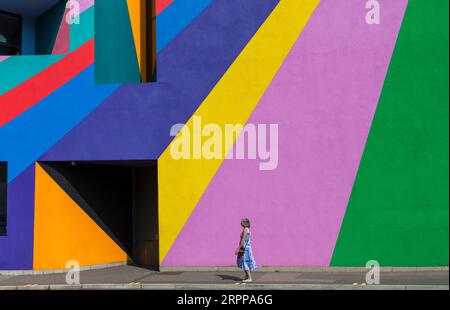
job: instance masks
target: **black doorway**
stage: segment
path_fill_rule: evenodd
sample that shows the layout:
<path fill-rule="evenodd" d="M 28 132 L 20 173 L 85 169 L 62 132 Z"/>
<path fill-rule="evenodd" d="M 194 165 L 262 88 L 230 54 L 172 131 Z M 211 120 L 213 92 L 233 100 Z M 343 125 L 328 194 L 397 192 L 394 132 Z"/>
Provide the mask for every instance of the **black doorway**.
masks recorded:
<path fill-rule="evenodd" d="M 81 161 L 79 162 L 40 162 L 41 166 L 70 197 L 128 254 L 130 264 L 141 266 L 153 270 L 159 270 L 159 243 L 157 161 Z"/>
<path fill-rule="evenodd" d="M 158 212 L 157 206 L 158 202 L 157 179 L 157 172 L 156 165 L 150 166 L 140 166 L 133 169 L 134 176 L 133 177 L 134 182 L 133 187 L 133 205 L 132 224 L 133 230 L 132 247 L 133 251 L 132 256 L 134 264 L 143 266 L 152 269 L 159 265 L 159 245 Z"/>

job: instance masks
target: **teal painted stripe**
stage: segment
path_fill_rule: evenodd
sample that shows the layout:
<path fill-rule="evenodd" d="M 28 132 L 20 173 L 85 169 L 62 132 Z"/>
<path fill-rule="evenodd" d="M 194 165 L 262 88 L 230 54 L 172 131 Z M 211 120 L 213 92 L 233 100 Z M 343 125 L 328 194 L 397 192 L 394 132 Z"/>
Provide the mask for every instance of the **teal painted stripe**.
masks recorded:
<path fill-rule="evenodd" d="M 80 24 L 72 24 L 70 28 L 70 52 L 75 50 L 94 37 L 94 25 L 95 7 L 93 6 L 80 14 Z"/>
<path fill-rule="evenodd" d="M 42 71 L 51 65 L 62 59 L 65 55 L 30 55 L 28 56 L 13 56 L 1 62 L 0 63 L 0 96 L 15 87 Z M 70 41 L 71 51 L 75 50 L 88 41 L 94 36 L 94 8 L 93 6 L 80 14 L 80 25 L 71 25 Z"/>
<path fill-rule="evenodd" d="M 36 56 L 13 56 L 0 63 L 0 96 L 20 84 L 37 74 L 64 57 L 64 55 L 42 55 Z"/>
<path fill-rule="evenodd" d="M 127 3 L 121 0 L 96 0 L 95 19 L 95 64 L 96 68 L 95 73 L 95 80 L 98 84 L 127 83 L 140 83 L 141 79 L 139 67 L 128 10 Z"/>

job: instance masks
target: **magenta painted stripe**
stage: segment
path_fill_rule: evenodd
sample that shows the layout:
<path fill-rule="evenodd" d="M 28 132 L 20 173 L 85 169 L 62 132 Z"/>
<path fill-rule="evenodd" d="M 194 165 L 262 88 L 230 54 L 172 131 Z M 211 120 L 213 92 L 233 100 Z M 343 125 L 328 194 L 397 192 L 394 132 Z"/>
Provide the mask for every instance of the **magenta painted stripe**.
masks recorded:
<path fill-rule="evenodd" d="M 250 118 L 249 123 L 279 123 L 279 164 L 277 169 L 272 171 L 258 171 L 258 162 L 245 160 L 227 160 L 221 167 L 163 262 L 165 266 L 175 265 L 190 266 L 220 266 L 233 265 L 235 261 L 234 252 L 239 238 L 241 217 L 248 217 L 252 220 L 253 248 L 258 265 L 299 266 L 325 266 L 329 264 L 382 87 L 406 6 L 407 0 L 381 0 L 381 25 L 366 25 L 365 20 L 365 2 L 358 0 L 322 0 L 273 82 Z"/>
<path fill-rule="evenodd" d="M 10 57 L 11 56 L 0 56 L 0 62 L 2 62 Z"/>

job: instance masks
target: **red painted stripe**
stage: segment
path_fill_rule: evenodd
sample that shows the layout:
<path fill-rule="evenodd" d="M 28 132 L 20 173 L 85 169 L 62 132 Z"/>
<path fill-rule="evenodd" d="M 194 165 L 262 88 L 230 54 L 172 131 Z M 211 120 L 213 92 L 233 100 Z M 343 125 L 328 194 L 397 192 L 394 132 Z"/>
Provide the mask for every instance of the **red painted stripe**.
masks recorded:
<path fill-rule="evenodd" d="M 160 14 L 163 10 L 167 8 L 174 0 L 157 0 L 156 3 L 156 15 Z"/>
<path fill-rule="evenodd" d="M 92 39 L 79 48 L 62 59 L 21 84 L 0 96 L 0 126 L 4 125 L 43 99 L 57 89 L 66 83 L 89 66 L 94 63 L 94 39 Z"/>

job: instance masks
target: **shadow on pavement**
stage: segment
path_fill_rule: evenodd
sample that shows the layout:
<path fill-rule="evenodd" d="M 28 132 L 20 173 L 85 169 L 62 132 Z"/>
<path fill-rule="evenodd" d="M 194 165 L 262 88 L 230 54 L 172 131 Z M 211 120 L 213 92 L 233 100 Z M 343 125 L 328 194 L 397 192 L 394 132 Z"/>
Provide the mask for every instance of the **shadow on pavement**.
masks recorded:
<path fill-rule="evenodd" d="M 238 281 L 242 281 L 242 278 L 234 276 L 228 275 L 222 275 L 220 274 L 216 276 L 220 277 L 223 280 Z"/>

